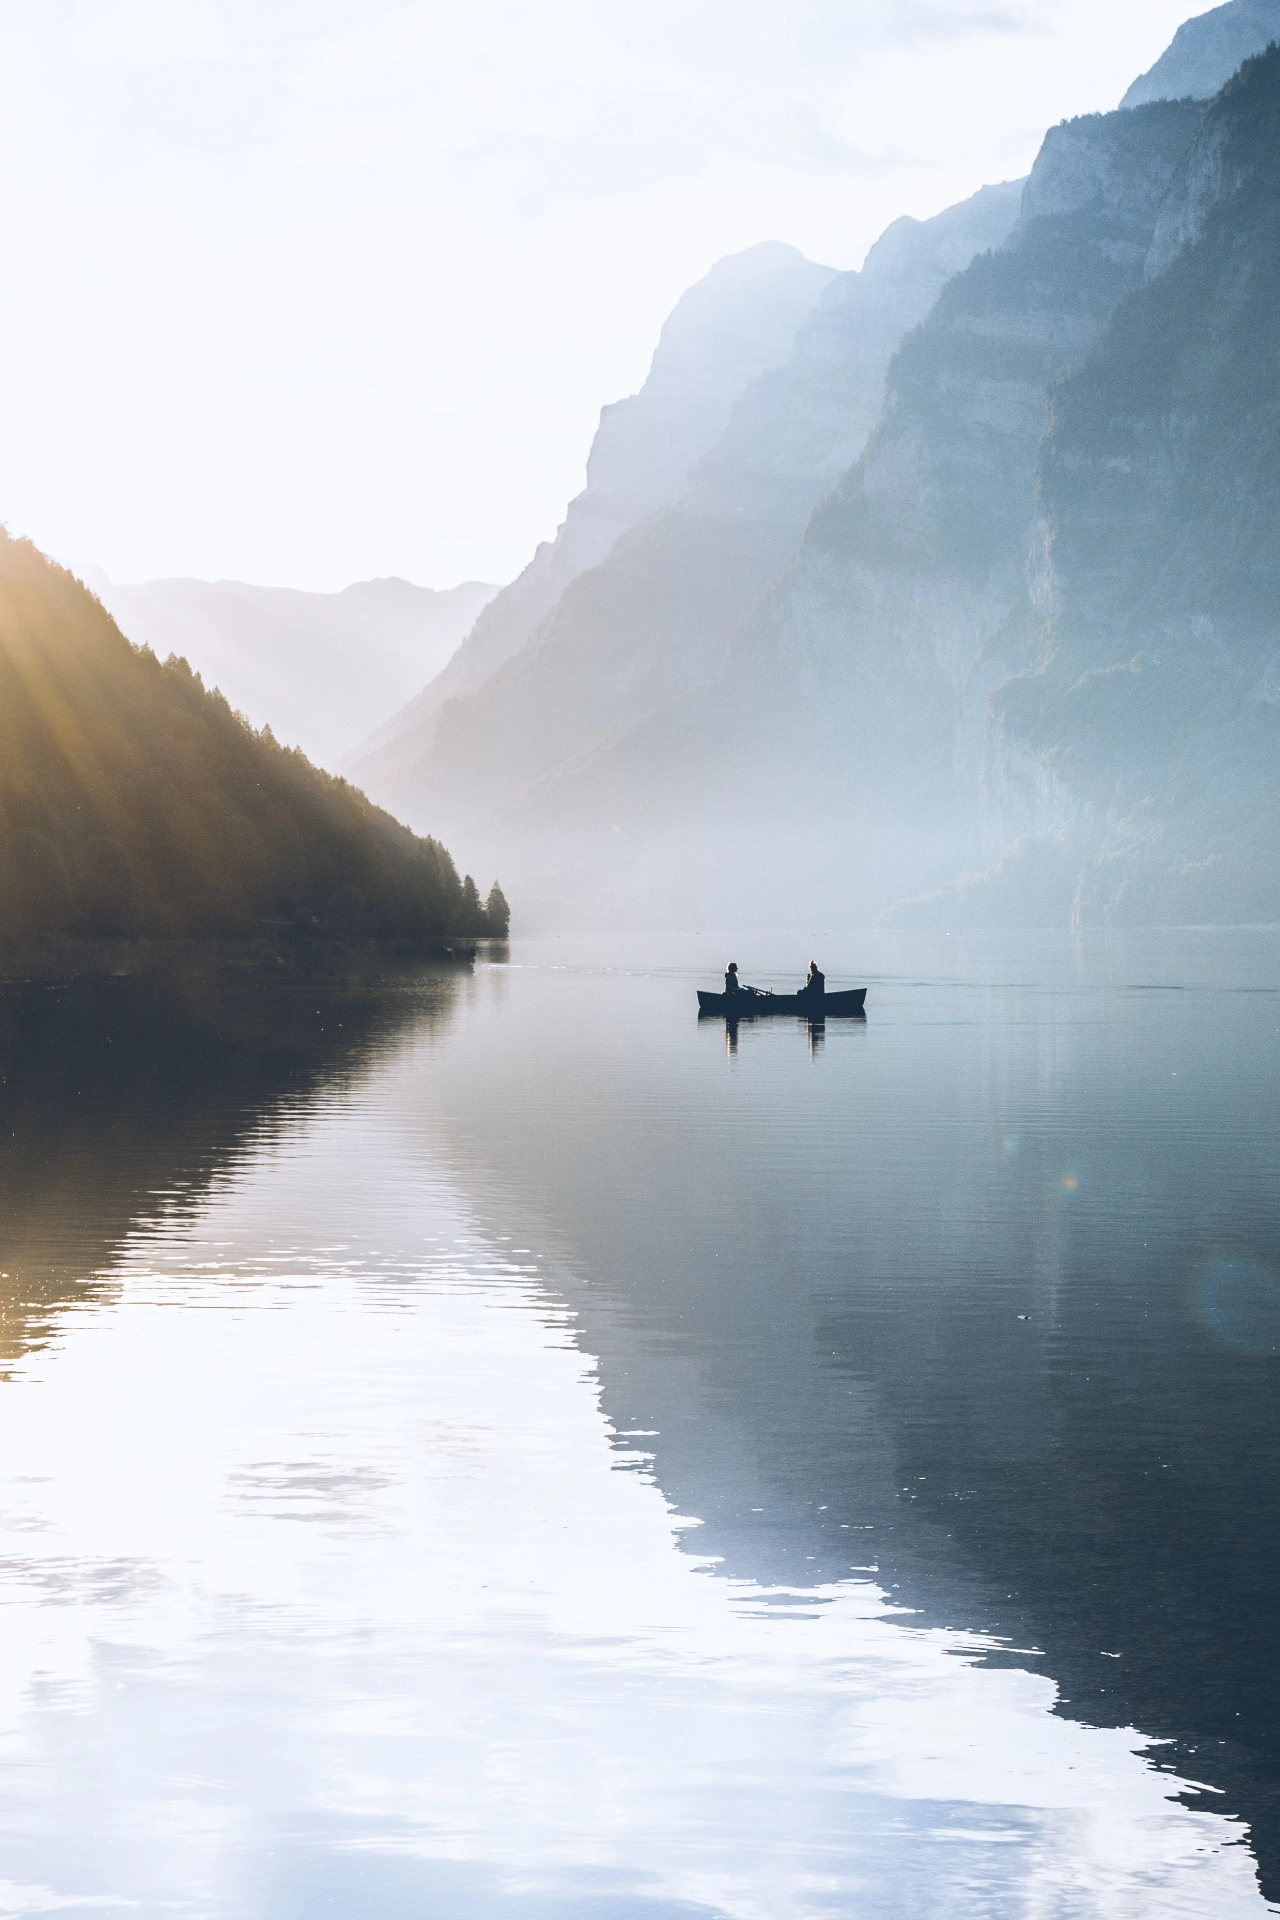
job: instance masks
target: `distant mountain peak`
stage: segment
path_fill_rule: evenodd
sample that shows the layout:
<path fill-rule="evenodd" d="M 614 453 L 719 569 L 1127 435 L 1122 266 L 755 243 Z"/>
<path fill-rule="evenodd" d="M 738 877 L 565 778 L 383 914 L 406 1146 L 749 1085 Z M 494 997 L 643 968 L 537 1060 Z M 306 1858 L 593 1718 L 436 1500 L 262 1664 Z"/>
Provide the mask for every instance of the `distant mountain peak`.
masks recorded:
<path fill-rule="evenodd" d="M 768 240 L 721 259 L 679 299 L 663 326 L 646 378 L 639 391 L 603 407 L 587 462 L 587 486 L 569 505 L 554 541 L 541 543 L 524 571 L 488 605 L 448 666 L 389 723 L 370 736 L 348 763 L 366 778 L 376 755 L 401 752 L 400 742 L 425 727 L 429 734 L 444 702 L 470 694 L 523 648 L 570 584 L 602 562 L 622 536 L 681 497 L 697 464 L 719 440 L 742 396 L 759 376 L 786 363 L 800 330 L 837 274 L 784 243 Z"/>
<path fill-rule="evenodd" d="M 1182 23 L 1169 46 L 1151 68 L 1131 84 L 1120 104 L 1125 109 L 1161 100 L 1214 97 L 1246 59 L 1264 50 L 1270 42 L 1280 40 L 1280 0 L 1232 0 Z"/>
<path fill-rule="evenodd" d="M 316 764 L 330 765 L 368 730 L 399 710 L 422 681 L 441 670 L 499 588 L 477 581 L 442 590 L 424 588 L 395 576 L 355 582 L 337 592 L 320 593 L 234 581 L 173 578 L 126 584 L 113 582 L 102 568 L 81 564 L 76 571 L 132 641 L 150 646 L 160 659 L 177 652 L 259 726 L 268 721 L 277 737 L 302 748 Z"/>

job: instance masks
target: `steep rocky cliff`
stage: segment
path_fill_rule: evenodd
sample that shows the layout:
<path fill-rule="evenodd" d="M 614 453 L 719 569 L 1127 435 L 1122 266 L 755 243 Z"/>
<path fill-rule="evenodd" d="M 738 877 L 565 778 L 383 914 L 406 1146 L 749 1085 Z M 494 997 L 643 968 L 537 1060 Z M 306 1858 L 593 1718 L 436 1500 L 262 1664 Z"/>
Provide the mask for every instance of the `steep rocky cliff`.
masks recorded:
<path fill-rule="evenodd" d="M 859 462 L 813 514 L 792 562 L 740 631 L 719 681 L 665 710 L 530 797 L 511 826 L 573 848 L 573 858 L 616 868 L 608 837 L 631 849 L 625 883 L 650 912 L 663 900 L 683 914 L 699 899 L 737 917 L 815 911 L 859 920 L 996 857 L 1003 824 L 979 810 L 991 748 L 986 695 L 1036 657 L 1040 634 L 1027 574 L 1036 523 L 1035 474 L 1051 384 L 1086 354 L 1125 293 L 1140 285 L 1164 198 L 1200 122 L 1200 106 L 1182 101 L 1087 117 L 1051 130 L 1024 191 L 1018 226 L 1004 247 L 979 257 L 947 284 L 926 321 L 905 338 L 889 369 L 882 416 Z M 726 836 L 719 824 L 727 807 L 742 829 Z"/>
<path fill-rule="evenodd" d="M 693 471 L 682 499 L 625 534 L 602 563 L 573 580 L 523 651 L 470 698 L 457 701 L 397 745 L 403 761 L 394 767 L 389 751 L 353 770 L 374 793 L 415 816 L 465 823 L 469 839 L 487 823 L 504 837 L 539 834 L 537 799 L 525 816 L 521 802 L 648 713 L 719 672 L 733 630 L 788 559 L 813 508 L 857 456 L 881 406 L 885 368 L 902 333 L 925 314 L 954 271 L 1006 237 L 1017 215 L 1021 183 L 989 187 L 930 221 L 898 220 L 872 249 L 862 270 L 840 275 L 827 287 L 784 366 L 759 378 L 742 397 L 722 437 Z"/>
<path fill-rule="evenodd" d="M 1280 38 L 1280 0 L 1231 0 L 1183 23 L 1158 61 L 1129 87 L 1120 104 L 1128 108 L 1161 99 L 1190 97 L 1207 100 L 1216 94 L 1246 59 L 1265 49 L 1269 42 Z"/>
<path fill-rule="evenodd" d="M 1021 803 L 1026 831 L 993 872 L 963 888 L 950 911 L 985 921 L 1034 916 L 1062 921 L 1280 920 L 1280 354 L 1274 317 L 1280 309 L 1280 51 L 1274 48 L 1243 68 L 1208 109 L 1164 211 L 1147 282 L 1122 303 L 1095 353 L 1057 389 L 1039 468 L 1046 598 L 1042 665 L 1009 681 L 992 699 L 1000 780 L 1011 819 Z"/>
<path fill-rule="evenodd" d="M 563 594 L 524 650 L 476 694 L 445 709 L 425 752 L 378 792 L 411 817 L 431 817 L 501 855 L 528 895 L 643 921 L 916 918 L 1041 922 L 1080 917 L 1269 917 L 1270 727 L 1280 669 L 1268 646 L 1271 354 L 1264 315 L 1274 309 L 1267 95 L 1272 54 L 1257 59 L 1208 108 L 1196 97 L 1235 48 L 1267 38 L 1271 14 L 1258 0 L 1236 0 L 1189 26 L 1144 84 L 1149 102 L 1059 125 L 1045 139 L 1011 236 L 954 274 L 891 358 L 876 430 L 834 490 L 823 491 L 870 421 L 875 350 L 890 351 L 866 297 L 905 235 L 887 235 L 882 260 L 829 286 L 786 367 L 755 383 L 678 503 L 637 526 Z"/>
<path fill-rule="evenodd" d="M 465 644 L 441 673 L 352 753 L 343 771 L 384 788 L 392 770 L 423 753 L 442 704 L 472 692 L 523 646 L 572 580 L 604 558 L 624 532 L 680 496 L 697 461 L 719 436 L 744 390 L 763 372 L 785 361 L 803 322 L 834 275 L 832 269 L 811 263 L 790 246 L 767 242 L 721 261 L 681 298 L 664 325 L 648 376 L 638 393 L 604 408 L 587 463 L 587 488 L 572 501 L 554 541 L 543 543 L 520 575 L 488 605 Z"/>

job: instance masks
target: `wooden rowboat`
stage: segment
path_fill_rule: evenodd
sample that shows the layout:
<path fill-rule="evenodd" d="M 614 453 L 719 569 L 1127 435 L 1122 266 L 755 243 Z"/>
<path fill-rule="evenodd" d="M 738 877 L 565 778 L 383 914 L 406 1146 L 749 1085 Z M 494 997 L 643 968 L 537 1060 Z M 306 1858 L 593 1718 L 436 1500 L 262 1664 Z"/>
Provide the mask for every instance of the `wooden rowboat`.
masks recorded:
<path fill-rule="evenodd" d="M 804 994 L 775 994 L 742 990 L 733 995 L 698 991 L 699 1013 L 737 1018 L 780 1014 L 803 1015 L 814 1021 L 833 1016 L 863 1016 L 867 988 L 859 988 L 842 991 L 828 991 L 819 996 Z"/>

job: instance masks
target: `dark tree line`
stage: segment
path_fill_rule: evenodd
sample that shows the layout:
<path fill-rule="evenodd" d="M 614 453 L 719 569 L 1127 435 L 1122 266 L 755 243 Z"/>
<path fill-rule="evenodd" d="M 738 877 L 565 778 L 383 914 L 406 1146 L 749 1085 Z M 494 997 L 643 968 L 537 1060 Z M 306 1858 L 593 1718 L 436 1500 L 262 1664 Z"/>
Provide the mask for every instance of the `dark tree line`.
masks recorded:
<path fill-rule="evenodd" d="M 0 938 L 4 941 L 307 934 L 335 938 L 410 939 L 444 935 L 506 935 L 510 910 L 496 883 L 485 902 L 437 841 L 415 835 L 350 785 L 251 727 L 179 657 L 163 662 L 127 641 L 98 601 L 76 579 L 29 544 L 0 532 Z"/>

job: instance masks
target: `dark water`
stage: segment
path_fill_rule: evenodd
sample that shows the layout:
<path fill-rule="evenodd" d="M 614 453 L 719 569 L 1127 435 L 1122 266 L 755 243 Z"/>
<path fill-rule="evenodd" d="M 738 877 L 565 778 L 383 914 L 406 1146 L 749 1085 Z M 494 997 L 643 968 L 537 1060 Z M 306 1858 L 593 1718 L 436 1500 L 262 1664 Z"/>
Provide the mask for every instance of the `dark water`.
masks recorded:
<path fill-rule="evenodd" d="M 1177 935 L 1065 941 L 733 940 L 745 977 L 785 985 L 816 951 L 832 985 L 870 984 L 866 1023 L 698 1023 L 691 990 L 724 964 L 724 939 L 514 943 L 508 961 L 343 989 L 107 985 L 8 998 L 0 1009 L 0 1353 L 0 1913 L 411 1916 L 1191 1915 L 1262 1912 L 1280 1885 L 1280 1719 L 1274 1646 L 1280 1531 L 1280 935 Z"/>

